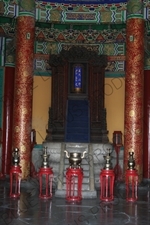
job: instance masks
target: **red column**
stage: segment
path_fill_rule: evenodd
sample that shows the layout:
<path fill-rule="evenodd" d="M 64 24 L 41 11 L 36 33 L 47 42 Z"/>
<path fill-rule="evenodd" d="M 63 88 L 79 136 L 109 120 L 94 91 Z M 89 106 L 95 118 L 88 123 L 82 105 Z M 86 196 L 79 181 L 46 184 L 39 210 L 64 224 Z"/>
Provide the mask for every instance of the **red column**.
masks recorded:
<path fill-rule="evenodd" d="M 150 70 L 145 70 L 144 73 L 144 116 L 143 133 L 143 177 L 146 178 L 150 179 Z"/>
<path fill-rule="evenodd" d="M 127 20 L 126 29 L 126 66 L 125 89 L 125 128 L 124 149 L 125 147 L 124 156 L 124 166 L 126 171 L 127 166 L 129 151 L 134 153 L 136 165 L 136 169 L 138 170 L 139 180 L 141 181 L 143 174 L 143 89 L 144 67 L 144 22 L 143 18 L 133 18 L 133 16 Z"/>
<path fill-rule="evenodd" d="M 4 90 L 4 96 L 3 101 L 4 99 L 3 108 L 3 129 L 2 148 L 2 175 L 4 176 L 9 174 L 11 163 L 12 144 L 12 134 L 13 116 L 13 105 L 14 87 L 14 82 L 15 68 L 13 67 L 5 67 L 5 71 Z"/>
<path fill-rule="evenodd" d="M 20 152 L 20 164 L 22 172 L 22 179 L 26 179 L 30 174 L 30 164 L 31 156 L 30 158 L 31 150 L 31 136 L 30 138 L 31 133 L 32 111 L 32 103 L 33 81 L 33 70 L 34 48 L 35 21 L 34 17 L 30 16 L 31 15 L 25 16 L 20 15 L 17 19 L 17 33 L 16 38 L 17 36 L 16 45 L 16 63 L 15 80 L 14 103 L 14 113 L 13 136 L 13 148 L 19 148 Z"/>

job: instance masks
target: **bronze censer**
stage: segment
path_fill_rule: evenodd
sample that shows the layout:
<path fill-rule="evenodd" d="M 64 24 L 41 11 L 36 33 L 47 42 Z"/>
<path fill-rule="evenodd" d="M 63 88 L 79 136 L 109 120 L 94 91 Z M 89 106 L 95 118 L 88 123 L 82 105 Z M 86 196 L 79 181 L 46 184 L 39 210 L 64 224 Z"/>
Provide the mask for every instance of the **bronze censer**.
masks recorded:
<path fill-rule="evenodd" d="M 79 152 L 74 152 L 68 153 L 68 151 L 67 150 L 63 151 L 66 153 L 66 156 L 69 160 L 70 168 L 80 168 L 81 166 L 81 162 L 87 152 L 85 151 L 84 150 L 83 154 Z"/>

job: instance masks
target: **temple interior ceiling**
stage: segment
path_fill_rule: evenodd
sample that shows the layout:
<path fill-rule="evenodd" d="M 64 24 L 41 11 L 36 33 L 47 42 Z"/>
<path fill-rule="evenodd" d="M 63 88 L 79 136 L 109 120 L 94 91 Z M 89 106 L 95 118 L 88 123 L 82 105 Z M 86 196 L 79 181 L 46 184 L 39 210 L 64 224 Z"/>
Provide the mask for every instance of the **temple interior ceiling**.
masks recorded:
<path fill-rule="evenodd" d="M 68 49 L 73 45 L 83 45 L 87 48 L 98 52 L 98 54 L 104 54 L 108 56 L 108 65 L 107 70 L 110 71 L 123 72 L 125 63 L 126 28 L 127 6 L 127 1 L 115 0 L 76 0 L 72 1 L 66 0 L 46 0 L 44 1 L 36 1 L 34 7 L 36 8 L 35 17 L 35 68 L 39 71 L 49 71 L 50 68 L 47 62 L 50 54 L 59 54 L 62 49 Z M 9 61 L 13 62 L 15 58 L 15 44 L 16 24 L 20 6 L 29 12 L 33 10 L 33 6 L 34 0 L 22 0 L 19 7 L 18 4 L 18 0 L 0 0 L 0 43 L 1 49 L 7 53 L 5 59 Z M 149 11 L 150 4 L 150 0 L 145 0 L 144 3 L 145 37 L 145 54 L 148 59 L 150 55 L 150 9 Z M 149 61 L 147 61 L 148 65 Z"/>

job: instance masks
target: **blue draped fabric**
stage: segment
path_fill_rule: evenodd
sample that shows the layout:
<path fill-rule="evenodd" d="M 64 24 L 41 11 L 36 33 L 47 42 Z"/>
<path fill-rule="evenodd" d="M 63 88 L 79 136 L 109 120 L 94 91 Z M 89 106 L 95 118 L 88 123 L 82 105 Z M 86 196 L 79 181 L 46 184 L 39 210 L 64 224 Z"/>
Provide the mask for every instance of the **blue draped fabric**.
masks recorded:
<path fill-rule="evenodd" d="M 128 1 L 126 0 L 45 0 L 42 2 L 53 2 L 58 3 L 73 4 L 91 4 L 89 5 L 96 4 L 108 4 L 123 3 Z"/>

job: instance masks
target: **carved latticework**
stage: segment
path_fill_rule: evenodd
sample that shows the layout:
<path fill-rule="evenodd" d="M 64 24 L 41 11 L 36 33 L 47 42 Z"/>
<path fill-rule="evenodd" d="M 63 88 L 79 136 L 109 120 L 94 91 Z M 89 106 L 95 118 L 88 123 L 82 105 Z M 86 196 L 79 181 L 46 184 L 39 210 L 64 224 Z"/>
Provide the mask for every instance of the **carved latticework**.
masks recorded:
<path fill-rule="evenodd" d="M 69 93 L 68 88 L 69 72 L 69 63 L 76 62 L 86 62 L 88 66 L 88 72 L 86 82 L 87 82 L 88 90 L 84 96 L 89 102 L 90 126 L 90 142 L 108 142 L 107 134 L 106 111 L 104 107 L 104 78 L 105 68 L 107 64 L 107 56 L 100 56 L 95 52 L 87 49 L 83 47 L 77 47 L 73 46 L 72 48 L 67 51 L 63 49 L 59 55 L 51 55 L 49 62 L 52 69 L 52 106 L 49 112 L 49 123 L 47 132 L 48 134 L 46 140 L 51 141 L 64 141 L 65 133 L 66 115 L 67 101 Z M 82 98 L 79 94 L 75 98 Z"/>

